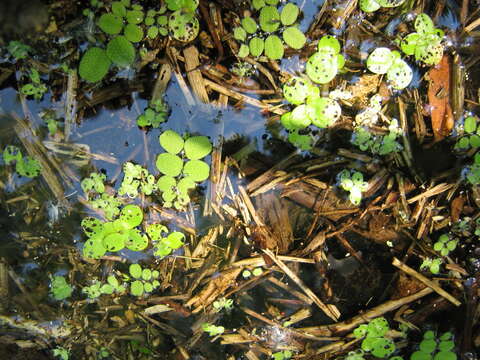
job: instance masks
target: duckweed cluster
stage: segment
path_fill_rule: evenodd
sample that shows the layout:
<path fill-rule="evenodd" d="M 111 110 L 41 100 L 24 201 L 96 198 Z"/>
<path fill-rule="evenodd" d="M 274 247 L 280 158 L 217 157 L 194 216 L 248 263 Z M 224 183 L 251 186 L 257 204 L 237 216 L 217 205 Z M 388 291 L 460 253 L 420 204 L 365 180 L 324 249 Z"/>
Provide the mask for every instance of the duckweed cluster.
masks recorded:
<path fill-rule="evenodd" d="M 258 57 L 264 54 L 270 59 L 278 60 L 284 57 L 284 43 L 290 47 L 297 50 L 303 48 L 306 42 L 306 38 L 296 24 L 300 11 L 297 5 L 287 2 L 280 11 L 277 7 L 280 1 L 276 0 L 265 1 L 262 0 L 251 3 L 257 15 L 257 21 L 252 17 L 248 16 L 241 19 L 241 25 L 233 29 L 234 38 L 240 42 L 238 57 L 243 58 L 249 55 L 254 57 Z"/>
<path fill-rule="evenodd" d="M 388 322 L 384 317 L 379 317 L 372 320 L 367 324 L 362 324 L 353 331 L 353 334 L 356 338 L 363 339 L 361 345 L 362 350 L 378 358 L 387 358 L 395 352 L 396 348 L 394 341 L 386 336 L 390 329 Z"/>
<path fill-rule="evenodd" d="M 419 349 L 411 354 L 410 360 L 456 360 L 457 356 L 454 351 L 455 344 L 453 340 L 453 334 L 447 331 L 437 338 L 435 332 L 431 330 L 424 332 L 423 339 L 419 345 Z"/>
<path fill-rule="evenodd" d="M 345 169 L 344 168 L 337 176 L 338 183 L 340 188 L 348 192 L 349 192 L 349 199 L 352 204 L 357 206 L 361 203 L 362 197 L 362 192 L 366 191 L 368 187 L 368 183 L 364 181 L 363 175 L 361 172 Z"/>
<path fill-rule="evenodd" d="M 40 173 L 42 168 L 39 162 L 35 159 L 29 156 L 23 156 L 21 150 L 17 146 L 11 145 L 7 145 L 3 152 L 3 158 L 5 165 L 15 164 L 15 169 L 17 173 L 21 176 L 32 178 L 37 177 Z"/>

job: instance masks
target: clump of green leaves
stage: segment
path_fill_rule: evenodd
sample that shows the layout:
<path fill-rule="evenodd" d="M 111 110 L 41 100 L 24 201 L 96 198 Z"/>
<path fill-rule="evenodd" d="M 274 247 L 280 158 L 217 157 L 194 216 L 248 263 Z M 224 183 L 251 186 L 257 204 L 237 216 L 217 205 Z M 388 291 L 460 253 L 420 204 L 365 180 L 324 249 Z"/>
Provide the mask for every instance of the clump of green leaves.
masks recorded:
<path fill-rule="evenodd" d="M 126 162 L 123 166 L 124 173 L 124 177 L 118 192 L 119 195 L 126 195 L 131 198 L 137 197 L 139 193 L 139 189 L 146 195 L 151 195 L 157 188 L 155 177 L 151 174 L 144 168 L 131 162 Z"/>
<path fill-rule="evenodd" d="M 435 251 L 439 252 L 442 256 L 447 256 L 451 251 L 455 250 L 456 247 L 458 242 L 458 239 L 454 238 L 453 239 L 447 234 L 442 234 L 435 243 L 433 247 Z"/>
<path fill-rule="evenodd" d="M 94 281 L 91 285 L 83 288 L 82 290 L 90 299 L 94 299 L 99 297 L 102 295 L 110 295 L 114 293 L 121 293 L 125 292 L 125 288 L 118 280 L 114 275 L 107 276 L 107 282 L 102 284 L 102 283 L 98 281 Z"/>
<path fill-rule="evenodd" d="M 343 68 L 345 63 L 344 55 L 340 54 L 341 47 L 339 41 L 334 37 L 330 35 L 325 35 L 319 40 L 317 52 L 312 55 L 308 60 L 306 66 L 306 73 L 313 82 L 321 84 L 325 84 L 331 81 L 335 77 L 339 70 Z"/>
<path fill-rule="evenodd" d="M 363 151 L 369 151 L 374 154 L 385 155 L 392 153 L 401 151 L 403 146 L 397 141 L 403 131 L 399 128 L 397 119 L 392 119 L 388 127 L 389 133 L 386 135 L 374 135 L 368 127 L 362 126 L 356 126 L 352 134 L 351 142 Z"/>
<path fill-rule="evenodd" d="M 453 350 L 455 346 L 452 333 L 446 332 L 437 338 L 434 331 L 429 330 L 424 333 L 423 338 L 419 345 L 419 350 L 412 353 L 409 360 L 456 360 L 457 356 Z"/>
<path fill-rule="evenodd" d="M 161 124 L 167 121 L 169 116 L 170 110 L 166 102 L 162 98 L 154 101 L 150 102 L 149 106 L 145 109 L 143 114 L 139 115 L 137 118 L 137 125 L 140 127 L 146 127 L 159 128 Z"/>
<path fill-rule="evenodd" d="M 422 13 L 416 16 L 414 24 L 415 32 L 409 34 L 401 40 L 400 45 L 401 50 L 407 55 L 414 55 L 416 60 L 422 62 L 427 65 L 435 65 L 439 63 L 443 56 L 443 47 L 442 40 L 444 36 L 443 30 L 436 28 L 431 18 L 426 13 Z"/>
<path fill-rule="evenodd" d="M 360 0 L 359 3 L 360 9 L 365 12 L 374 12 L 376 11 L 382 7 L 386 8 L 390 8 L 397 7 L 404 3 L 405 0 Z"/>
<path fill-rule="evenodd" d="M 247 269 L 242 272 L 242 276 L 246 279 L 247 279 L 253 275 L 254 276 L 260 276 L 263 272 L 262 268 L 258 267 L 259 268 L 256 268 L 251 271 Z"/>
<path fill-rule="evenodd" d="M 232 310 L 233 306 L 233 301 L 232 299 L 220 298 L 220 299 L 213 302 L 213 306 L 216 311 L 219 312 L 223 310 L 229 311 Z"/>
<path fill-rule="evenodd" d="M 217 326 L 213 324 L 208 323 L 204 323 L 203 325 L 202 323 L 202 329 L 203 331 L 208 333 L 211 336 L 216 336 L 220 335 L 224 333 L 225 329 L 223 326 Z"/>
<path fill-rule="evenodd" d="M 160 282 L 158 280 L 160 273 L 156 270 L 151 270 L 147 268 L 143 268 L 138 264 L 131 264 L 129 268 L 129 273 L 130 277 L 125 278 L 130 281 L 130 293 L 135 296 L 140 297 L 145 293 L 149 293 L 151 292 L 160 286 Z"/>
<path fill-rule="evenodd" d="M 21 93 L 27 96 L 32 96 L 36 100 L 42 100 L 43 96 L 48 90 L 47 86 L 43 83 L 42 83 L 39 72 L 36 69 L 32 68 L 28 75 L 30 82 L 26 84 L 21 87 Z"/>
<path fill-rule="evenodd" d="M 106 174 L 94 172 L 89 175 L 89 177 L 84 178 L 81 182 L 81 187 L 87 196 L 88 197 L 90 193 L 97 194 L 101 194 L 105 192 L 105 187 L 104 182 L 106 179 Z"/>
<path fill-rule="evenodd" d="M 341 109 L 332 92 L 330 97 L 322 97 L 318 88 L 307 79 L 299 77 L 294 77 L 285 83 L 283 90 L 285 99 L 297 106 L 293 110 L 286 113 L 281 116 L 281 123 L 289 132 L 289 141 L 303 150 L 310 150 L 312 145 L 312 138 L 308 135 L 301 134 L 298 132 L 312 125 L 321 128 L 326 128 L 332 125 L 341 115 Z"/>
<path fill-rule="evenodd" d="M 210 170 L 209 165 L 201 159 L 208 155 L 212 150 L 212 145 L 206 136 L 195 136 L 189 137 L 185 140 L 177 133 L 171 130 L 167 130 L 160 135 L 159 139 L 161 147 L 167 151 L 157 156 L 156 164 L 157 168 L 163 175 L 158 179 L 157 186 L 158 190 L 162 193 L 162 197 L 165 207 L 173 207 L 181 209 L 190 202 L 189 190 L 195 188 L 196 184 L 202 182 L 208 178 Z"/>
<path fill-rule="evenodd" d="M 433 274 L 437 274 L 440 272 L 440 268 L 442 263 L 443 262 L 441 258 L 425 258 L 420 266 L 420 270 L 427 270 L 427 269 Z"/>
<path fill-rule="evenodd" d="M 62 360 L 69 360 L 69 351 L 66 349 L 62 347 L 55 347 L 57 348 L 53 349 L 53 356 L 56 357 L 60 357 L 61 359 Z"/>
<path fill-rule="evenodd" d="M 140 251 L 145 249 L 148 245 L 148 239 L 146 235 L 142 235 L 137 228 L 143 221 L 143 211 L 138 205 L 129 204 L 122 209 L 119 216 L 116 220 L 108 222 L 102 222 L 101 220 L 91 217 L 87 217 L 82 220 L 82 227 L 88 239 L 85 243 L 83 250 L 83 255 L 88 258 L 98 259 L 105 255 L 106 252 L 116 252 L 126 248 L 133 251 Z"/>
<path fill-rule="evenodd" d="M 409 65 L 403 60 L 402 60 L 398 51 L 391 51 L 390 49 L 383 47 L 375 49 L 369 56 L 367 59 L 367 68 L 372 72 L 376 74 L 386 74 L 386 78 L 394 89 L 399 90 L 406 88 L 410 83 L 413 77 L 413 73 Z"/>
<path fill-rule="evenodd" d="M 459 138 L 455 145 L 455 150 L 467 150 L 471 148 L 476 149 L 480 147 L 480 128 L 478 125 L 478 118 L 475 116 L 469 116 L 465 118 L 463 126 L 464 133 L 462 137 Z"/>
<path fill-rule="evenodd" d="M 67 282 L 64 276 L 54 276 L 52 280 L 51 281 L 51 293 L 56 300 L 63 300 L 71 296 L 73 289 L 71 285 L 67 283 Z"/>
<path fill-rule="evenodd" d="M 102 210 L 106 218 L 110 220 L 112 219 L 120 213 L 120 207 L 122 203 L 118 198 L 105 192 L 105 187 L 104 182 L 106 179 L 106 175 L 102 173 L 94 173 L 96 172 L 90 174 L 90 176 L 82 180 L 81 185 L 82 189 L 85 193 L 89 202 L 93 208 Z"/>
<path fill-rule="evenodd" d="M 178 249 L 184 245 L 185 236 L 183 233 L 176 231 L 169 233 L 168 228 L 164 225 L 155 223 L 157 224 L 151 224 L 147 226 L 146 231 L 148 235 L 152 241 L 154 248 L 154 255 L 163 258 L 171 254 L 173 251 Z"/>
<path fill-rule="evenodd" d="M 257 58 L 263 54 L 273 60 L 278 60 L 284 57 L 284 43 L 294 49 L 302 49 L 306 42 L 306 36 L 301 32 L 296 24 L 300 11 L 297 5 L 290 3 L 286 3 L 280 12 L 276 6 L 279 2 L 267 1 L 254 1 L 253 6 L 258 14 L 257 22 L 253 17 L 249 16 L 241 19 L 241 26 L 236 27 L 233 31 L 235 39 L 240 42 L 240 48 L 237 55 L 241 58 L 251 55 Z"/>
<path fill-rule="evenodd" d="M 349 192 L 349 199 L 351 203 L 358 206 L 362 199 L 362 192 L 366 191 L 368 187 L 368 183 L 364 181 L 363 175 L 361 172 L 345 169 L 337 175 L 337 179 L 340 187 L 344 190 Z"/>
<path fill-rule="evenodd" d="M 370 353 L 374 356 L 380 358 L 385 358 L 390 356 L 395 351 L 396 347 L 392 339 L 388 338 L 387 333 L 391 330 L 387 321 L 383 316 L 372 320 L 367 324 L 362 324 L 353 331 L 354 336 L 359 339 L 363 338 L 361 345 L 362 350 Z"/>
<path fill-rule="evenodd" d="M 33 178 L 39 175 L 41 170 L 41 166 L 39 162 L 35 159 L 29 156 L 23 157 L 21 152 L 19 148 L 13 145 L 7 145 L 3 152 L 3 156 L 4 162 L 7 165 L 15 163 L 15 168 L 17 173 L 22 176 Z"/>
<path fill-rule="evenodd" d="M 284 360 L 289 359 L 291 358 L 293 354 L 292 352 L 288 350 L 286 350 L 282 351 L 276 352 L 272 354 L 272 358 L 275 360 Z"/>
<path fill-rule="evenodd" d="M 7 50 L 15 60 L 25 59 L 32 50 L 33 49 L 29 46 L 19 41 L 10 41 L 7 47 Z"/>

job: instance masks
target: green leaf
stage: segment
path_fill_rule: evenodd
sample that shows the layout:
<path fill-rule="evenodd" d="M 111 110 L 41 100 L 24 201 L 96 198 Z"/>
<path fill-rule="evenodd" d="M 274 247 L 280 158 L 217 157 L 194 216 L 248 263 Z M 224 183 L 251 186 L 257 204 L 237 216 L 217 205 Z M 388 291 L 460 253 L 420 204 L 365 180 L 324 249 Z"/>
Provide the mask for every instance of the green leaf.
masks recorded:
<path fill-rule="evenodd" d="M 168 25 L 173 37 L 177 40 L 182 42 L 186 42 L 193 41 L 197 36 L 199 32 L 199 22 L 194 13 L 188 11 L 178 10 L 170 15 Z"/>
<path fill-rule="evenodd" d="M 158 189 L 163 192 L 170 191 L 176 186 L 176 182 L 174 178 L 171 176 L 163 175 L 165 176 L 161 176 L 158 181 L 157 184 Z"/>
<path fill-rule="evenodd" d="M 156 162 L 157 169 L 163 174 L 168 175 L 174 177 L 178 176 L 181 172 L 183 167 L 183 162 L 180 157 L 169 153 L 164 153 L 159 155 L 158 156 Z"/>
<path fill-rule="evenodd" d="M 8 165 L 13 162 L 22 160 L 22 154 L 19 148 L 15 146 L 11 145 L 9 145 L 5 147 L 3 154 L 3 158 L 6 165 Z"/>
<path fill-rule="evenodd" d="M 106 251 L 107 251 L 103 244 L 103 243 L 102 239 L 98 238 L 93 238 L 94 237 L 91 238 L 85 242 L 82 253 L 85 258 L 98 259 L 105 255 Z"/>
<path fill-rule="evenodd" d="M 259 10 L 263 7 L 265 6 L 265 1 L 263 0 L 253 0 L 252 3 L 253 8 L 258 11 Z"/>
<path fill-rule="evenodd" d="M 341 115 L 341 108 L 339 104 L 334 100 L 329 98 L 323 97 L 319 97 L 317 98 L 307 99 L 307 103 L 312 110 L 313 108 L 312 123 L 319 128 L 326 128 L 331 125 L 338 120 Z"/>
<path fill-rule="evenodd" d="M 124 233 L 117 232 L 119 233 L 113 233 L 106 236 L 103 240 L 103 244 L 106 250 L 110 252 L 114 252 L 122 250 L 125 246 L 125 243 L 127 239 L 127 235 Z"/>
<path fill-rule="evenodd" d="M 138 297 L 143 295 L 144 290 L 144 286 L 142 282 L 138 280 L 136 280 L 131 283 L 131 289 L 130 287 L 131 294 Z"/>
<path fill-rule="evenodd" d="M 123 27 L 123 22 L 121 18 L 121 17 L 111 13 L 107 13 L 102 15 L 99 19 L 97 23 L 101 30 L 110 35 L 115 35 L 120 33 Z"/>
<path fill-rule="evenodd" d="M 158 36 L 159 32 L 159 28 L 155 26 L 150 26 L 147 31 L 147 37 L 151 39 L 155 39 Z"/>
<path fill-rule="evenodd" d="M 241 24 L 243 28 L 247 33 L 252 34 L 256 33 L 257 29 L 257 25 L 254 19 L 250 17 L 246 17 L 241 20 Z"/>
<path fill-rule="evenodd" d="M 283 33 L 283 39 L 287 45 L 294 49 L 300 49 L 305 45 L 306 39 L 305 35 L 297 28 L 292 26 L 285 29 Z"/>
<path fill-rule="evenodd" d="M 237 55 L 238 57 L 243 58 L 247 57 L 249 55 L 249 51 L 250 51 L 248 46 L 244 44 L 241 44 L 239 51 Z"/>
<path fill-rule="evenodd" d="M 246 40 L 247 33 L 243 27 L 235 27 L 234 30 L 233 35 L 234 33 L 234 38 L 239 41 L 243 41 L 242 42 Z"/>
<path fill-rule="evenodd" d="M 470 116 L 466 118 L 464 122 L 464 128 L 465 132 L 470 134 L 475 132 L 477 128 L 477 122 L 475 117 L 471 116 Z"/>
<path fill-rule="evenodd" d="M 159 138 L 160 145 L 169 153 L 174 154 L 176 154 L 183 150 L 184 145 L 184 141 L 183 139 L 179 134 L 172 130 L 167 130 L 161 134 Z"/>
<path fill-rule="evenodd" d="M 168 235 L 166 239 L 163 240 L 166 245 L 172 249 L 177 249 L 183 246 L 184 244 L 185 235 L 183 233 L 179 232 L 172 232 L 172 233 Z"/>
<path fill-rule="evenodd" d="M 299 10 L 298 6 L 292 3 L 287 3 L 283 8 L 281 12 L 280 17 L 281 22 L 284 26 L 288 26 L 294 24 L 297 19 L 299 14 Z"/>
<path fill-rule="evenodd" d="M 373 12 L 377 11 L 381 7 L 377 1 L 373 0 L 360 0 L 359 3 L 360 9 L 365 12 Z"/>
<path fill-rule="evenodd" d="M 278 36 L 274 35 L 271 35 L 266 38 L 265 43 L 265 55 L 272 60 L 279 60 L 283 58 L 284 52 L 284 48 L 283 44 L 281 40 Z"/>
<path fill-rule="evenodd" d="M 107 55 L 106 51 L 97 47 L 93 47 L 88 49 L 82 57 L 79 67 L 79 73 L 80 77 L 87 81 L 92 83 L 100 81 L 107 73 L 111 64 L 111 61 Z"/>
<path fill-rule="evenodd" d="M 149 269 L 143 269 L 141 276 L 141 278 L 145 281 L 149 281 L 152 277 L 152 271 Z"/>
<path fill-rule="evenodd" d="M 330 82 L 336 75 L 338 71 L 338 65 L 337 56 L 331 49 L 327 48 L 327 51 L 319 51 L 313 54 L 308 60 L 306 66 L 306 72 L 310 79 L 316 83 L 323 84 Z"/>
<path fill-rule="evenodd" d="M 296 129 L 302 129 L 308 127 L 311 123 L 311 114 L 312 116 L 311 108 L 304 104 L 296 106 L 291 113 L 290 123 L 293 128 Z"/>
<path fill-rule="evenodd" d="M 378 74 L 386 74 L 392 65 L 394 60 L 394 57 L 390 49 L 381 47 L 374 50 L 369 56 L 367 60 L 367 68 L 372 72 Z"/>
<path fill-rule="evenodd" d="M 265 0 L 266 4 L 269 5 L 277 5 L 279 2 L 279 0 Z"/>
<path fill-rule="evenodd" d="M 377 0 L 378 3 L 383 7 L 390 8 L 397 7 L 404 3 L 405 0 Z"/>
<path fill-rule="evenodd" d="M 26 157 L 16 162 L 16 171 L 19 175 L 31 178 L 35 177 L 39 175 L 41 170 L 41 166 L 39 162 L 35 159 L 29 156 L 26 156 Z"/>
<path fill-rule="evenodd" d="M 212 145 L 209 140 L 207 136 L 195 136 L 188 138 L 185 142 L 184 146 L 185 152 L 186 157 L 191 160 L 197 160 L 202 158 L 208 155 L 212 150 Z"/>
<path fill-rule="evenodd" d="M 251 55 L 255 57 L 257 57 L 261 55 L 263 53 L 264 49 L 264 40 L 258 37 L 255 37 L 251 39 L 249 43 L 249 50 Z"/>
<path fill-rule="evenodd" d="M 280 16 L 276 7 L 272 6 L 264 6 L 260 11 L 259 20 L 260 26 L 264 32 L 270 33 L 275 31 L 279 28 L 280 24 Z"/>
<path fill-rule="evenodd" d="M 196 182 L 202 182 L 209 177 L 210 169 L 209 165 L 203 161 L 199 160 L 193 160 L 186 162 L 183 171 L 183 173 L 189 177 Z"/>
<path fill-rule="evenodd" d="M 340 52 L 341 48 L 340 42 L 333 36 L 329 35 L 324 35 L 320 40 L 318 44 L 318 51 L 320 52 L 326 50 L 328 53 L 333 52 L 333 54 L 337 54 Z"/>
<path fill-rule="evenodd" d="M 129 267 L 129 273 L 132 277 L 137 279 L 141 278 L 142 274 L 142 269 L 140 265 L 138 264 L 131 264 Z"/>
<path fill-rule="evenodd" d="M 120 219 L 126 222 L 127 222 L 131 229 L 141 224 L 143 220 L 143 213 L 142 209 L 138 206 L 133 204 L 129 204 L 124 207 L 121 211 L 120 215 Z"/>
<path fill-rule="evenodd" d="M 415 30 L 420 34 L 425 35 L 434 33 L 435 29 L 434 24 L 430 17 L 426 14 L 422 13 L 418 15 L 417 16 L 414 23 Z"/>
<path fill-rule="evenodd" d="M 399 90 L 406 88 L 410 83 L 413 77 L 413 73 L 410 67 L 406 62 L 401 59 L 396 59 L 391 66 L 388 71 L 386 76 L 393 88 Z"/>
<path fill-rule="evenodd" d="M 127 40 L 124 36 L 115 36 L 107 45 L 107 54 L 111 61 L 120 67 L 128 67 L 134 62 L 135 58 L 135 50 L 131 42 Z"/>
<path fill-rule="evenodd" d="M 421 36 L 417 33 L 411 33 L 406 36 L 406 37 L 402 39 L 400 46 L 403 52 L 407 55 L 413 55 L 415 52 L 415 50 Z"/>
<path fill-rule="evenodd" d="M 135 25 L 139 24 L 143 21 L 144 17 L 144 12 L 140 10 L 128 10 L 126 14 L 126 19 L 129 24 L 133 24 Z"/>
<path fill-rule="evenodd" d="M 309 89 L 311 85 L 304 79 L 299 77 L 293 77 L 287 81 L 283 87 L 283 92 L 284 98 L 288 101 L 293 104 L 298 105 L 304 102 L 307 97 L 309 93 Z"/>
<path fill-rule="evenodd" d="M 145 235 L 141 235 L 140 231 L 137 229 L 131 229 L 128 233 L 128 238 L 125 244 L 125 245 L 129 250 L 136 251 L 141 251 L 147 248 L 148 246 L 148 239 Z"/>
<path fill-rule="evenodd" d="M 126 10 L 125 6 L 122 2 L 118 1 L 114 1 L 111 5 L 112 13 L 120 17 L 125 17 L 126 15 Z"/>
<path fill-rule="evenodd" d="M 143 39 L 144 35 L 142 28 L 140 26 L 132 24 L 127 24 L 124 30 L 124 34 L 127 40 L 134 43 L 139 42 Z"/>

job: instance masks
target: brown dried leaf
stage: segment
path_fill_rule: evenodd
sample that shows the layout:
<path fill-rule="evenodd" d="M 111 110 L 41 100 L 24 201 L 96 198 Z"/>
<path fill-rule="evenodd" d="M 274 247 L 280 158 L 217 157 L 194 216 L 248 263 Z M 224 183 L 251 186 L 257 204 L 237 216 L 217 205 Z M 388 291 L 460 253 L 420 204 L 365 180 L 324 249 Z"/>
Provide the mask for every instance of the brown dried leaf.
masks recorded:
<path fill-rule="evenodd" d="M 458 221 L 463 209 L 465 198 L 462 196 L 458 196 L 452 201 L 451 206 L 451 221 L 454 223 Z"/>
<path fill-rule="evenodd" d="M 451 63 L 448 55 L 444 55 L 440 63 L 429 71 L 428 74 L 429 79 L 428 98 L 431 111 L 431 119 L 435 142 L 441 141 L 444 138 L 450 133 L 454 125 L 453 115 L 449 99 L 450 89 L 450 75 Z"/>

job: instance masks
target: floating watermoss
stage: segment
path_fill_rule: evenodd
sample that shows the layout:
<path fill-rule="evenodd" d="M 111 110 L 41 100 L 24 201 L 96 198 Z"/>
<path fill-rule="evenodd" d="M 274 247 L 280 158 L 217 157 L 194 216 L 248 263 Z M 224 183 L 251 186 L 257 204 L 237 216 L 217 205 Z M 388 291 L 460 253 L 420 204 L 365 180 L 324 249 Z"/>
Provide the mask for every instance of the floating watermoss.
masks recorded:
<path fill-rule="evenodd" d="M 102 15 L 99 19 L 97 23 L 101 30 L 108 34 L 112 35 L 116 35 L 120 33 L 123 27 L 123 22 L 121 17 L 111 13 L 107 13 Z"/>
<path fill-rule="evenodd" d="M 133 43 L 139 42 L 143 39 L 144 35 L 142 28 L 140 26 L 132 24 L 127 24 L 125 27 L 124 31 L 124 35 L 127 40 Z"/>
<path fill-rule="evenodd" d="M 79 73 L 80 77 L 89 82 L 93 83 L 102 80 L 107 73 L 111 64 L 111 59 L 107 56 L 107 52 L 103 49 L 97 47 L 93 47 L 88 49 L 82 57 L 79 67 Z"/>
<path fill-rule="evenodd" d="M 21 152 L 19 148 L 15 146 L 11 145 L 7 145 L 3 152 L 3 158 L 6 165 L 9 165 L 15 163 L 15 169 L 17 173 L 21 176 L 32 178 L 37 177 L 40 173 L 42 168 L 39 162 L 35 159 L 29 156 L 23 157 Z"/>
<path fill-rule="evenodd" d="M 51 292 L 53 296 L 56 300 L 64 300 L 70 297 L 73 291 L 73 289 L 71 285 L 67 283 L 67 282 L 64 276 L 54 276 L 51 282 Z"/>
<path fill-rule="evenodd" d="M 279 60 L 283 57 L 284 53 L 284 48 L 283 44 L 281 40 L 278 36 L 274 35 L 269 35 L 265 40 L 264 48 L 265 54 L 267 57 L 273 60 Z"/>
<path fill-rule="evenodd" d="M 364 181 L 363 174 L 357 171 L 351 171 L 347 169 L 343 169 L 337 176 L 339 187 L 348 192 L 349 192 L 349 199 L 352 204 L 358 206 L 362 199 L 362 192 L 366 191 L 368 187 L 368 183 Z"/>
<path fill-rule="evenodd" d="M 167 130 L 160 135 L 159 140 L 161 146 L 168 152 L 175 155 L 179 153 L 184 147 L 184 141 L 182 137 L 177 133 L 176 132 L 171 130 Z"/>
<path fill-rule="evenodd" d="M 171 14 L 168 20 L 168 26 L 173 38 L 180 41 L 185 42 L 189 42 L 195 39 L 199 32 L 199 21 L 192 12 L 186 12 L 182 10 L 178 10 Z"/>
<path fill-rule="evenodd" d="M 135 49 L 130 41 L 128 41 L 126 37 L 120 35 L 113 38 L 107 45 L 106 53 L 110 60 L 115 64 L 120 67 L 127 67 L 134 63 L 135 57 Z"/>
<path fill-rule="evenodd" d="M 343 68 L 345 61 L 343 55 L 340 54 L 340 44 L 337 39 L 327 34 L 320 39 L 317 52 L 312 55 L 308 60 L 306 66 L 306 73 L 313 82 L 323 84 L 330 82 L 336 75 L 341 68 Z"/>
<path fill-rule="evenodd" d="M 409 65 L 405 61 L 400 58 L 400 53 L 397 51 L 391 51 L 390 49 L 381 47 L 374 50 L 369 56 L 367 60 L 367 68 L 374 73 L 379 74 L 387 74 L 387 78 L 394 89 L 400 90 L 406 88 L 410 83 L 413 77 L 413 73 Z"/>
<path fill-rule="evenodd" d="M 137 117 L 137 125 L 141 127 L 148 127 L 159 128 L 161 124 L 167 121 L 169 116 L 170 110 L 166 102 L 162 99 L 158 99 L 150 102 L 148 107 L 143 111 L 145 112 Z"/>

